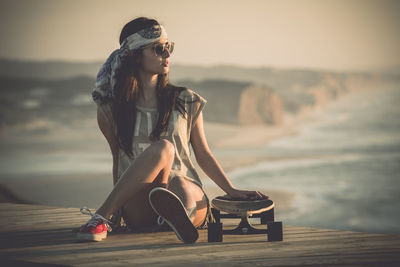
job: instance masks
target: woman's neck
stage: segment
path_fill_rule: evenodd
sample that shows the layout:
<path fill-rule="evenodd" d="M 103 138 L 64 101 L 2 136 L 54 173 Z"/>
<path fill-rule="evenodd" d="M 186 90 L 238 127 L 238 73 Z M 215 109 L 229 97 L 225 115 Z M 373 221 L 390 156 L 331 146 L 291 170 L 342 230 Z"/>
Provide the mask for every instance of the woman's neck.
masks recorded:
<path fill-rule="evenodd" d="M 148 107 L 156 107 L 157 105 L 156 89 L 157 83 L 158 74 L 153 74 L 145 72 L 140 72 L 140 76 L 142 87 L 139 94 L 138 98 L 136 102 L 138 105 Z"/>

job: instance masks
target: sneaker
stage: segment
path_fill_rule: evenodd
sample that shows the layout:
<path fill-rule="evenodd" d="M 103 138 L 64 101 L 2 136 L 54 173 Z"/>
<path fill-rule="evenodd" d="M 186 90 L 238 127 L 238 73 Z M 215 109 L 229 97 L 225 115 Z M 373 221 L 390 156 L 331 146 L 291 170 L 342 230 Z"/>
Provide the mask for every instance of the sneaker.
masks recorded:
<path fill-rule="evenodd" d="M 80 240 L 97 241 L 101 241 L 107 237 L 107 232 L 110 231 L 111 233 L 111 228 L 108 224 L 108 223 L 112 223 L 100 215 L 98 214 L 92 214 L 90 210 L 86 207 L 84 207 L 80 209 L 81 213 L 88 215 L 92 216 L 91 217 L 87 223 L 83 225 L 77 234 L 77 238 Z M 84 210 L 86 210 L 89 212 L 84 212 Z"/>
<path fill-rule="evenodd" d="M 197 230 L 191 221 L 183 204 L 179 198 L 172 192 L 164 188 L 156 187 L 149 194 L 149 201 L 153 209 L 174 231 L 180 240 L 185 243 L 193 243 L 197 240 L 199 235 Z"/>

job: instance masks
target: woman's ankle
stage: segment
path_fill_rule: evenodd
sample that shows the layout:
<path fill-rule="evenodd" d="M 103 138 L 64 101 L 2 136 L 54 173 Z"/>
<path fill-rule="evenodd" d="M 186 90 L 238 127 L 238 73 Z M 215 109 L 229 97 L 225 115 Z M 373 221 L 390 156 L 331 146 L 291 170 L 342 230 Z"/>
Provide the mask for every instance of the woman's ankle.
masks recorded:
<path fill-rule="evenodd" d="M 112 215 L 113 214 L 109 214 L 101 209 L 98 210 L 94 213 L 97 214 L 108 220 L 110 220 L 110 219 Z"/>

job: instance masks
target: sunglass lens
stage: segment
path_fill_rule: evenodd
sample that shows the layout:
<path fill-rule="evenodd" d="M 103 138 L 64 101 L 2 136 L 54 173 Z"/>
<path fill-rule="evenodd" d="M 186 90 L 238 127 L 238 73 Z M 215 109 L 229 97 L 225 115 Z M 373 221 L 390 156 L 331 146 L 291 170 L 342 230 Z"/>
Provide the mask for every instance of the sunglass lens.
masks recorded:
<path fill-rule="evenodd" d="M 172 41 L 171 43 L 167 43 L 163 44 L 160 43 L 155 45 L 154 48 L 155 53 L 160 56 L 162 56 L 168 49 L 169 54 L 171 54 L 173 52 L 174 48 L 174 44 Z"/>
<path fill-rule="evenodd" d="M 173 52 L 174 48 L 174 42 L 170 42 L 172 43 L 169 43 L 169 53 L 171 54 Z"/>
<path fill-rule="evenodd" d="M 164 50 L 164 46 L 161 44 L 157 44 L 154 48 L 157 55 L 162 55 Z"/>

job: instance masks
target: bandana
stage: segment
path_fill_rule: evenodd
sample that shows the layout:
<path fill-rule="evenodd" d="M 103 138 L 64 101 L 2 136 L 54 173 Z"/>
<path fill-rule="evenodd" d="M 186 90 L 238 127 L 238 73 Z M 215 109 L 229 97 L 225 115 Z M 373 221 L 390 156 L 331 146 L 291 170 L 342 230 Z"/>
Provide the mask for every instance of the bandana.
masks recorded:
<path fill-rule="evenodd" d="M 121 66 L 121 64 L 129 54 L 129 51 L 135 50 L 153 42 L 158 41 L 163 38 L 167 38 L 167 34 L 165 28 L 161 25 L 154 25 L 151 27 L 143 29 L 127 37 L 122 43 L 119 49 L 114 50 L 107 59 L 100 69 L 97 75 L 95 86 L 92 92 L 92 99 L 98 104 L 103 104 L 106 100 L 113 99 L 115 95 L 114 92 L 114 87 L 116 83 L 116 74 Z"/>

